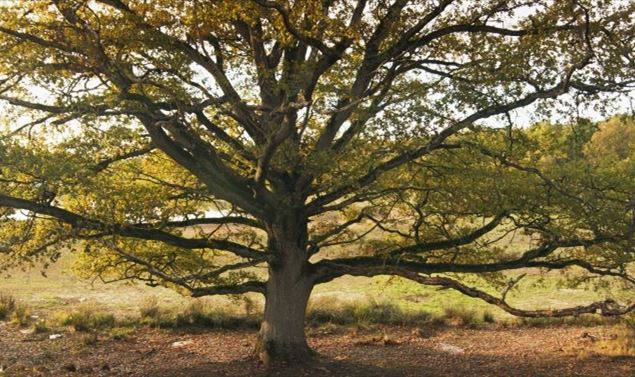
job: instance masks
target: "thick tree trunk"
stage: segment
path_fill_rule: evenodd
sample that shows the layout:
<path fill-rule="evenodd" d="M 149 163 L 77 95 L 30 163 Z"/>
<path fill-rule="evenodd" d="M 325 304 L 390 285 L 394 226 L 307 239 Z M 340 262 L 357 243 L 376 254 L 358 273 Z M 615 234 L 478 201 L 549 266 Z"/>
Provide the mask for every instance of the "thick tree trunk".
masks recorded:
<path fill-rule="evenodd" d="M 306 279 L 294 280 L 287 274 L 274 272 L 270 277 L 267 287 L 267 291 L 264 316 L 264 320 L 261 326 L 255 350 L 255 354 L 266 366 L 276 361 L 301 362 L 310 359 L 313 353 L 308 346 L 305 335 L 305 320 L 306 308 L 313 284 Z"/>
<path fill-rule="evenodd" d="M 269 277 L 266 288 L 266 297 L 264 319 L 259 333 L 254 355 L 266 365 L 279 361 L 292 362 L 303 362 L 309 360 L 314 353 L 308 346 L 305 335 L 305 324 L 306 308 L 314 283 L 307 270 L 307 252 L 304 246 L 306 228 L 291 219 L 285 226 L 277 228 L 270 234 L 270 247 L 276 252 L 277 258 L 269 265 Z"/>

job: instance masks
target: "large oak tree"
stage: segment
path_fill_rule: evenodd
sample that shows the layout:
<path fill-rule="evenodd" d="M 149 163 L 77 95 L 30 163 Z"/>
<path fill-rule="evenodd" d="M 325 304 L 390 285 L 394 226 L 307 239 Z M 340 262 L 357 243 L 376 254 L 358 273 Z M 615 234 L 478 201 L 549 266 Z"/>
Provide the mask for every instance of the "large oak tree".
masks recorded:
<path fill-rule="evenodd" d="M 613 0 L 213 0 L 33 0 L 3 2 L 0 17 L 0 92 L 5 126 L 0 143 L 0 228 L 5 267 L 26 260 L 55 259 L 66 246 L 84 249 L 86 270 L 108 279 L 136 279 L 189 291 L 195 296 L 260 292 L 266 301 L 256 354 L 263 358 L 302 359 L 310 355 L 304 332 L 305 307 L 314 286 L 344 276 L 395 275 L 424 284 L 454 289 L 523 316 L 561 316 L 585 313 L 624 314 L 635 307 L 607 300 L 573 308 L 527 310 L 511 306 L 504 298 L 519 276 L 503 272 L 576 269 L 579 278 L 606 277 L 634 283 L 627 270 L 632 262 L 635 225 L 635 159 L 630 149 L 613 146 L 633 123 L 596 128 L 582 119 L 567 127 L 541 124 L 526 130 L 512 128 L 514 111 L 524 108 L 541 115 L 593 106 L 599 109 L 628 92 L 635 82 L 635 2 Z M 526 250 L 508 250 L 500 242 L 521 229 L 530 239 Z M 473 275 L 486 276 L 502 293 L 477 289 L 468 284 Z"/>

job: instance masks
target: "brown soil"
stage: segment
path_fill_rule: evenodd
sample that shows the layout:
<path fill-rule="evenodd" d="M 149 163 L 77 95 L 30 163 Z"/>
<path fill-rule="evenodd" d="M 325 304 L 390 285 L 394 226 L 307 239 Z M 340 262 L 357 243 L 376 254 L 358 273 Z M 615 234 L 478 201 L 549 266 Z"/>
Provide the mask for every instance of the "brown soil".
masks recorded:
<path fill-rule="evenodd" d="M 172 331 L 140 328 L 132 338 L 117 341 L 102 334 L 95 344 L 86 344 L 87 334 L 66 332 L 61 339 L 49 340 L 49 334 L 23 334 L 15 327 L 0 323 L 0 363 L 6 376 L 234 376 L 242 377 L 265 376 L 475 376 L 635 376 L 635 358 L 602 356 L 594 352 L 596 341 L 610 338 L 614 329 L 610 327 L 498 328 L 478 329 L 456 328 L 425 328 L 421 329 L 388 327 L 362 332 L 344 329 L 333 332 L 314 330 L 310 337 L 310 344 L 320 355 L 317 361 L 309 366 L 289 368 L 280 367 L 268 372 L 258 363 L 248 358 L 255 336 L 255 331 L 238 330 Z M 176 341 L 192 341 L 180 348 L 171 346 Z M 463 349 L 461 353 L 453 347 Z"/>

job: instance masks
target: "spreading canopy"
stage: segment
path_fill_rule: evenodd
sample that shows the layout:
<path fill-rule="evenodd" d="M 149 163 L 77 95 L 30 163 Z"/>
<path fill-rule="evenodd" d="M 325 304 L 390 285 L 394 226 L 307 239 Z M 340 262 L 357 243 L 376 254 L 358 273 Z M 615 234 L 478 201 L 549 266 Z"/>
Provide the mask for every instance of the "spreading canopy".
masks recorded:
<path fill-rule="evenodd" d="M 507 291 L 519 279 L 506 280 L 505 271 L 579 269 L 581 276 L 609 277 L 633 284 L 628 265 L 634 261 L 635 192 L 632 118 L 616 118 L 598 127 L 574 112 L 587 107 L 599 112 L 624 99 L 635 84 L 635 2 L 596 0 L 475 1 L 341 0 L 148 1 L 142 0 L 34 0 L 3 3 L 0 21 L 0 83 L 4 128 L 0 142 L 0 248 L 12 256 L 2 263 L 57 257 L 65 247 L 82 245 L 84 270 L 108 279 L 133 279 L 180 288 L 197 295 L 257 292 L 270 294 L 275 287 L 259 267 L 268 266 L 269 275 L 281 269 L 313 286 L 347 274 L 363 276 L 393 274 L 426 284 L 445 286 L 485 300 L 519 316 L 566 315 L 589 312 L 619 315 L 635 308 L 605 301 L 563 311 L 522 310 L 509 306 L 502 296 L 471 288 L 461 279 L 481 273 Z M 559 125 L 540 123 L 526 129 L 515 127 L 514 111 L 521 109 L 539 118 L 565 112 Z M 526 248 L 507 247 L 511 236 L 522 231 Z M 292 273 L 280 267 L 298 264 Z"/>

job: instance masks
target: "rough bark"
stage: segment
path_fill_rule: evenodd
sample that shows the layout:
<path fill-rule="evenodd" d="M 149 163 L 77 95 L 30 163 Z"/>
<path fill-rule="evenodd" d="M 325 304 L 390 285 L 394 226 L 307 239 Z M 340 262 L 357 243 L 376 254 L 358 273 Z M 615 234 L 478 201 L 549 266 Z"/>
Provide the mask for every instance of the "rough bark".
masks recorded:
<path fill-rule="evenodd" d="M 290 362 L 301 362 L 310 360 L 313 354 L 306 341 L 305 328 L 306 307 L 314 284 L 313 279 L 308 270 L 306 242 L 306 222 L 294 216 L 289 216 L 281 223 L 269 228 L 269 246 L 275 257 L 269 266 L 269 277 L 266 288 L 266 297 L 264 317 L 254 351 L 254 355 L 267 366 L 279 361 Z"/>
<path fill-rule="evenodd" d="M 271 276 L 267 285 L 267 291 L 264 318 L 258 337 L 254 353 L 257 358 L 267 366 L 277 361 L 290 361 L 299 362 L 309 359 L 313 354 L 307 344 L 304 330 L 306 309 L 308 300 L 313 284 L 305 278 L 295 281 L 281 271 Z"/>

